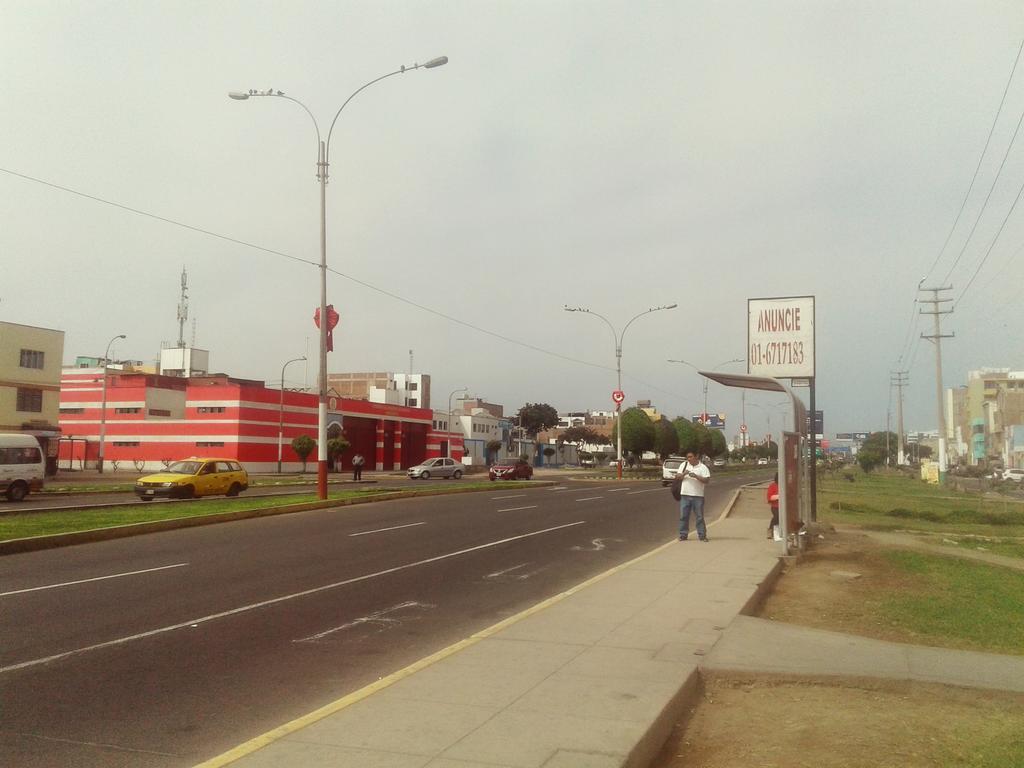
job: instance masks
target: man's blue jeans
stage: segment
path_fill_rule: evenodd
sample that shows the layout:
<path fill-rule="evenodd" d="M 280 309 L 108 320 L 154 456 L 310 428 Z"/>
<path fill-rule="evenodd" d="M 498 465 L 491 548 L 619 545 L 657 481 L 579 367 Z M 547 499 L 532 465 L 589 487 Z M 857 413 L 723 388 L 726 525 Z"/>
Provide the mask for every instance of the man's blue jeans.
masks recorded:
<path fill-rule="evenodd" d="M 707 534 L 704 516 L 704 496 L 682 495 L 680 503 L 680 523 L 679 534 L 681 538 L 687 538 L 689 530 L 689 521 L 691 509 L 695 515 L 695 523 L 698 536 L 702 540 L 707 538 Z"/>

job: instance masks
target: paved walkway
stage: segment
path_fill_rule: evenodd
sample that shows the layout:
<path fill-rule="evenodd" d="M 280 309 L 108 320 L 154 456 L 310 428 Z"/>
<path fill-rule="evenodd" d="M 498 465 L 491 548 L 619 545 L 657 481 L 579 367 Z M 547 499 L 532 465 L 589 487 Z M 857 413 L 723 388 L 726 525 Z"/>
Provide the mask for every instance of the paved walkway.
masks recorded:
<path fill-rule="evenodd" d="M 1024 691 L 1024 658 L 906 646 L 754 619 L 748 616 L 781 569 L 777 545 L 766 539 L 767 516 L 761 487 L 740 493 L 733 507 L 737 515 L 712 523 L 709 543 L 673 541 L 376 683 L 203 764 L 205 768 L 226 765 L 254 768 L 273 766 L 379 768 L 637 768 L 648 765 L 696 694 L 699 668 L 823 675 L 881 676 Z"/>

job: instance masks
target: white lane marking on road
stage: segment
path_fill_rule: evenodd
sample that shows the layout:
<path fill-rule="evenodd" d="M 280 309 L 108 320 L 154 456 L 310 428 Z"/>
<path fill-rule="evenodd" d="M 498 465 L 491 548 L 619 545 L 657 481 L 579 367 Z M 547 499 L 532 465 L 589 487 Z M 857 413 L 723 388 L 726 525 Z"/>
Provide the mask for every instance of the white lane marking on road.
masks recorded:
<path fill-rule="evenodd" d="M 547 489 L 548 492 L 567 490 L 568 488 L 564 486 L 557 486 L 555 487 L 551 487 Z"/>
<path fill-rule="evenodd" d="M 636 494 L 652 492 L 656 491 L 660 491 L 664 492 L 664 488 L 655 488 L 651 489 L 647 489 L 638 491 L 632 491 L 626 495 L 632 495 Z"/>
<path fill-rule="evenodd" d="M 508 495 L 495 497 L 491 497 L 491 500 L 500 500 L 524 497 L 528 494 L 516 494 L 514 495 Z"/>
<path fill-rule="evenodd" d="M 521 563 L 523 564 L 516 565 L 509 568 L 488 574 L 483 578 L 490 579 L 494 579 L 502 576 L 516 570 L 526 567 L 530 563 Z"/>
<path fill-rule="evenodd" d="M 371 573 L 254 603 L 132 635 L 98 643 L 45 657 L 0 667 L 0 674 L 48 663 L 86 652 L 119 645 L 188 627 L 210 622 L 298 598 L 410 569 L 508 543 L 584 524 L 585 519 L 502 539 Z"/>
<path fill-rule="evenodd" d="M 409 608 L 414 607 L 428 609 L 436 607 L 431 604 L 420 603 L 416 601 L 407 601 L 345 623 L 337 627 L 332 628 L 305 638 L 291 641 L 295 643 L 314 642 L 334 633 L 365 624 L 376 624 L 380 627 L 378 631 L 382 631 L 389 626 L 396 625 L 401 623 L 398 619 L 389 617 L 389 614 Z"/>
<path fill-rule="evenodd" d="M 596 497 L 588 497 L 577 499 L 574 501 L 580 502 L 594 500 L 598 500 L 603 498 L 602 496 L 598 496 Z"/>
<path fill-rule="evenodd" d="M 504 512 L 517 511 L 535 508 L 539 505 L 531 505 L 529 506 L 524 506 L 512 508 L 499 509 L 498 512 Z"/>
<path fill-rule="evenodd" d="M 627 491 L 630 489 L 627 487 L 621 487 L 623 488 L 619 488 L 607 489 L 607 492 L 618 492 Z"/>
<path fill-rule="evenodd" d="M 0 593 L 0 597 L 13 595 L 42 590 L 45 590 L 103 580 L 118 578 L 163 570 L 188 566 L 190 564 L 186 562 L 140 570 L 78 580 L 11 591 Z"/>
<path fill-rule="evenodd" d="M 349 534 L 350 537 L 356 537 L 376 533 L 396 530 L 404 528 L 417 526 L 426 524 L 423 522 L 416 522 L 416 523 L 371 530 Z"/>
<path fill-rule="evenodd" d="M 579 546 L 575 546 L 571 548 L 574 551 L 597 551 L 604 550 L 606 547 L 604 542 L 608 541 L 619 542 L 623 541 L 622 539 L 612 538 L 608 539 L 598 538 L 591 541 L 592 546 L 589 548 L 584 548 Z"/>

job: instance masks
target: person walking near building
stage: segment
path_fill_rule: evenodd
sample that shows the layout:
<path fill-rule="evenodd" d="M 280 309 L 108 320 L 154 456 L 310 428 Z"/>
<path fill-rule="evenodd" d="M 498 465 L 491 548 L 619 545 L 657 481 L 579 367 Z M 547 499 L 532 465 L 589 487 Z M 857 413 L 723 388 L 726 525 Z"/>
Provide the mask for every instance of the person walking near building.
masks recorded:
<path fill-rule="evenodd" d="M 362 470 L 365 463 L 365 460 L 362 454 L 357 452 L 352 458 L 353 476 L 353 481 L 361 481 L 362 475 Z"/>
<path fill-rule="evenodd" d="M 779 519 L 779 498 L 778 473 L 776 473 L 766 492 L 766 499 L 770 507 L 771 515 L 771 519 L 767 531 L 767 539 L 782 540 L 778 533 Z"/>
<path fill-rule="evenodd" d="M 710 479 L 710 472 L 707 466 L 700 462 L 695 452 L 691 451 L 686 454 L 686 462 L 680 467 L 679 474 L 683 477 L 681 489 L 679 541 L 687 541 L 689 530 L 689 519 L 692 510 L 695 516 L 695 526 L 699 539 L 704 542 L 708 541 L 706 526 L 704 516 L 704 501 L 705 487 Z"/>

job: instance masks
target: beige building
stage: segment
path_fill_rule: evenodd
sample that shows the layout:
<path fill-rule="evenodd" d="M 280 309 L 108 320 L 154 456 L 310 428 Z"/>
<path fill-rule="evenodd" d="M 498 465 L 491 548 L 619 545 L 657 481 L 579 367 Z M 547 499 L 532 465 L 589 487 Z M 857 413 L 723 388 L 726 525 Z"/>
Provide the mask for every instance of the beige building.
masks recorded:
<path fill-rule="evenodd" d="M 38 437 L 49 459 L 48 466 L 51 472 L 56 470 L 57 441 L 60 435 L 58 423 L 61 374 L 65 332 L 55 330 L 0 321 L 0 432 L 27 432 Z"/>
<path fill-rule="evenodd" d="M 328 373 L 328 388 L 341 397 L 389 404 L 423 408 L 431 408 L 430 376 L 426 374 L 379 372 L 358 372 L 354 373 Z"/>
<path fill-rule="evenodd" d="M 948 437 L 955 456 L 965 463 L 976 464 L 991 460 L 1007 462 L 1013 449 L 1007 447 L 1009 428 L 1021 424 L 1021 404 L 1024 400 L 1024 371 L 1001 368 L 984 368 L 969 372 L 966 386 L 954 388 L 946 391 L 946 412 Z"/>

